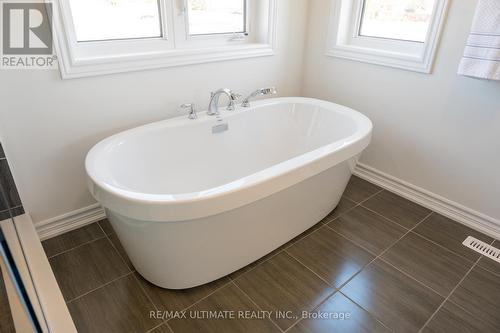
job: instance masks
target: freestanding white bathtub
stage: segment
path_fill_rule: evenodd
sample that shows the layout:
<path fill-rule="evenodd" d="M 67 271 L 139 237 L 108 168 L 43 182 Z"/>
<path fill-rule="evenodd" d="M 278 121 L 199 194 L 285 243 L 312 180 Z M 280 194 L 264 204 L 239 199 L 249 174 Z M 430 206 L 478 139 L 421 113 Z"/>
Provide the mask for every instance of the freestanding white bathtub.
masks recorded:
<path fill-rule="evenodd" d="M 90 191 L 106 210 L 109 219 L 137 271 L 153 284 L 170 289 L 184 289 L 207 283 L 239 269 L 264 256 L 317 223 L 336 207 L 350 177 L 358 155 L 366 148 L 371 139 L 372 125 L 369 119 L 356 111 L 339 105 L 319 100 L 302 98 L 278 98 L 252 103 L 252 107 L 222 112 L 220 117 L 207 116 L 204 112 L 195 121 L 182 117 L 150 124 L 115 135 L 97 144 L 89 153 L 86 160 Z"/>

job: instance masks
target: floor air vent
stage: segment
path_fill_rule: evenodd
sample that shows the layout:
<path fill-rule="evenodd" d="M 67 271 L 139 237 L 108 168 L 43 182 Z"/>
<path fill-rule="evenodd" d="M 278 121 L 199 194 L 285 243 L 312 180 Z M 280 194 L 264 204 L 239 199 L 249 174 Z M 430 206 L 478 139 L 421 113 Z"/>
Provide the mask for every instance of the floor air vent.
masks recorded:
<path fill-rule="evenodd" d="M 500 249 L 498 249 L 473 237 L 469 236 L 462 244 L 485 256 L 490 258 L 500 263 Z"/>

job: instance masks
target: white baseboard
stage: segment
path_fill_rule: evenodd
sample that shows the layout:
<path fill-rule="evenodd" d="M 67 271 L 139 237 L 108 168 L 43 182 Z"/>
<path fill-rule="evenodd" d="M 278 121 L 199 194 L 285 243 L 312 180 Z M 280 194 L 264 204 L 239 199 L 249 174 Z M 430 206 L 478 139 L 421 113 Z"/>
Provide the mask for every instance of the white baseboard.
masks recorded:
<path fill-rule="evenodd" d="M 54 237 L 100 220 L 104 219 L 106 216 L 102 207 L 98 203 L 90 206 L 43 221 L 36 223 L 35 226 L 41 240 L 43 240 Z"/>
<path fill-rule="evenodd" d="M 366 180 L 403 197 L 409 200 L 417 203 L 438 213 L 454 220 L 476 230 L 484 233 L 497 239 L 500 239 L 500 221 L 494 218 L 481 213 L 414 185 L 392 176 L 366 165 L 359 163 L 354 170 L 354 174 Z"/>

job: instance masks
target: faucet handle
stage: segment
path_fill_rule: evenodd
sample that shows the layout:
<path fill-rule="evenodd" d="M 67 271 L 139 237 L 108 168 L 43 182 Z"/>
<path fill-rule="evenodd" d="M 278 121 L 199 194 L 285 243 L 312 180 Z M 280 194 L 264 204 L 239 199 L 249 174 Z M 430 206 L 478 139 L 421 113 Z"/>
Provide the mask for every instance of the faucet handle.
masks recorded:
<path fill-rule="evenodd" d="M 239 100 L 242 96 L 242 94 L 236 93 L 231 93 L 231 100 L 235 101 Z"/>
<path fill-rule="evenodd" d="M 228 106 L 226 109 L 229 111 L 234 111 L 235 109 L 235 104 L 242 96 L 243 95 L 236 93 L 232 93 L 231 91 L 230 97 L 230 101 Z"/>
<path fill-rule="evenodd" d="M 183 109 L 188 109 L 189 113 L 188 114 L 188 118 L 191 119 L 197 119 L 198 117 L 196 112 L 195 105 L 194 103 L 185 103 L 187 104 L 182 104 L 180 107 Z"/>

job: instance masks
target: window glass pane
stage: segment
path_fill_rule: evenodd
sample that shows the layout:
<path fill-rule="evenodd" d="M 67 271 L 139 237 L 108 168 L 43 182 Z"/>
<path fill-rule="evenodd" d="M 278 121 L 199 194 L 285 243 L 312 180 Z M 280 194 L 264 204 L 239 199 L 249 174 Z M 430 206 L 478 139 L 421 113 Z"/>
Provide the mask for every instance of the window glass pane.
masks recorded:
<path fill-rule="evenodd" d="M 365 36 L 424 42 L 426 37 L 436 0 L 365 0 L 360 32 L 359 34 Z"/>
<path fill-rule="evenodd" d="M 240 33 L 245 32 L 245 0 L 188 0 L 189 32 L 190 35 L 212 34 L 223 33 Z"/>
<path fill-rule="evenodd" d="M 77 39 L 79 41 L 88 41 L 141 38 L 161 37 L 161 33 L 159 8 L 157 0 L 69 0 L 73 17 Z"/>

